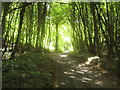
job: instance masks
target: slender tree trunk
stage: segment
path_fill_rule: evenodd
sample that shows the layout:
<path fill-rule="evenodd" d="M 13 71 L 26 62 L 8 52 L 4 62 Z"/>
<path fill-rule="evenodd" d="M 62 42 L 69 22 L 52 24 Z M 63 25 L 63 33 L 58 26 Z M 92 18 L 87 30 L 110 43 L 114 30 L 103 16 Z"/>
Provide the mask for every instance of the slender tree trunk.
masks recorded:
<path fill-rule="evenodd" d="M 96 52 L 94 53 L 100 55 L 100 51 L 99 42 L 99 30 L 97 24 L 98 23 L 97 20 L 96 16 L 94 15 L 96 15 L 95 10 L 96 4 L 94 3 L 90 3 L 91 10 L 93 17 L 94 29 L 94 33 L 95 47 Z"/>
<path fill-rule="evenodd" d="M 41 46 L 43 46 L 43 42 L 45 34 L 45 22 L 47 10 L 47 2 L 45 2 L 44 7 L 42 18 L 42 24 L 41 37 Z"/>
<path fill-rule="evenodd" d="M 37 35 L 36 44 L 36 48 L 40 47 L 39 46 L 39 43 L 42 43 L 38 41 L 40 40 L 40 33 L 41 21 L 42 8 L 42 2 L 38 2 L 38 22 Z"/>
<path fill-rule="evenodd" d="M 30 21 L 29 32 L 29 42 L 31 45 L 32 40 L 31 42 L 32 37 L 33 27 L 33 15 L 34 17 L 33 12 L 33 6 L 31 6 L 30 13 L 30 19 L 29 17 Z"/>
<path fill-rule="evenodd" d="M 2 56 L 2 26 L 0 22 L 0 59 L 2 59 L 1 54 Z M 0 11 L 2 11 L 2 2 L 0 2 Z M 1 18 L 1 14 L 0 12 L 0 16 Z"/>
<path fill-rule="evenodd" d="M 56 23 L 56 38 L 55 49 L 57 53 L 58 50 L 58 23 Z"/>
<path fill-rule="evenodd" d="M 5 26 L 6 20 L 6 16 L 9 9 L 9 7 L 11 3 L 9 2 L 3 2 L 2 5 L 4 9 L 3 12 L 4 10 L 2 18 L 2 37 L 4 34 L 6 30 L 6 24 Z M 2 44 L 3 47 L 1 47 L 5 49 L 2 53 L 2 57 L 7 50 L 7 49 L 6 38 L 7 38 L 6 35 L 4 39 L 4 36 L 2 39 L 3 46 Z M 7 33 L 8 35 L 8 30 Z"/>
<path fill-rule="evenodd" d="M 4 2 L 2 3 L 4 10 L 4 11 L 2 19 L 2 34 L 3 36 L 5 31 L 5 27 L 6 19 L 5 18 L 9 9 L 9 7 L 11 3 L 12 2 Z"/>
<path fill-rule="evenodd" d="M 50 15 L 51 9 L 49 9 L 49 14 L 48 12 L 49 19 L 49 23 L 48 21 L 49 27 L 48 25 L 49 29 L 47 42 L 48 49 L 51 41 L 51 22 Z"/>
<path fill-rule="evenodd" d="M 79 11 L 82 21 L 83 25 L 83 29 L 85 30 L 83 30 L 85 38 L 85 43 L 88 50 L 89 52 L 89 48 L 87 36 L 87 24 L 86 20 L 87 20 L 86 16 L 84 16 L 82 12 L 84 12 L 85 15 L 84 3 L 83 5 L 82 3 L 82 8 L 80 8 L 80 13 Z M 83 36 L 82 35 L 82 37 L 83 37 Z"/>
<path fill-rule="evenodd" d="M 17 49 L 20 39 L 22 26 L 23 22 L 24 15 L 26 7 L 23 7 L 20 12 L 20 20 L 18 32 L 17 39 L 16 38 L 15 46 L 12 52 L 11 57 L 12 58 L 14 58 L 15 53 Z M 23 2 L 23 4 L 24 4 L 24 3 Z"/>
<path fill-rule="evenodd" d="M 12 36 L 12 51 L 14 48 L 14 42 L 15 36 L 13 32 Z M 17 12 L 15 20 L 15 25 L 16 25 L 19 13 L 20 12 Z M 13 31 L 14 33 L 16 29 L 16 28 L 15 26 Z"/>

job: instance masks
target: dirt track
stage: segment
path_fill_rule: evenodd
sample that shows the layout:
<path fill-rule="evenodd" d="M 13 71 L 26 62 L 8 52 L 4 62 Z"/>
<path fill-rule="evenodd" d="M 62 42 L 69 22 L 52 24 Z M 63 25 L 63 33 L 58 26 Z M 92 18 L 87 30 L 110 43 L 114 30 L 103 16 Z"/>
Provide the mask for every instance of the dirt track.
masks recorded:
<path fill-rule="evenodd" d="M 107 77 L 103 75 L 102 74 L 98 69 L 97 67 L 93 67 L 93 65 L 89 64 L 85 64 L 85 61 L 83 64 L 80 59 L 76 58 L 70 57 L 66 54 L 64 53 L 60 53 L 62 54 L 55 54 L 53 55 L 53 59 L 56 63 L 56 69 L 55 74 L 56 72 L 55 77 L 54 88 L 116 88 L 115 84 L 116 83 Z"/>

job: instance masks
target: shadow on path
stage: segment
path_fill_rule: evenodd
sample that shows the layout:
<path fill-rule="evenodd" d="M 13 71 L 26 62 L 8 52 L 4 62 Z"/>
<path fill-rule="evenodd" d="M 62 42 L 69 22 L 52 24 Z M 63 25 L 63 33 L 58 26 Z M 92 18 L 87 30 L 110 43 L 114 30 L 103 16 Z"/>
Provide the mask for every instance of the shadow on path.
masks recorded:
<path fill-rule="evenodd" d="M 116 88 L 115 83 L 116 82 L 114 82 L 103 75 L 101 73 L 98 69 L 97 71 L 97 67 L 95 68 L 94 69 L 90 63 L 84 64 L 86 63 L 81 63 L 80 60 L 81 59 L 73 58 L 67 55 L 67 53 L 62 53 L 60 54 L 53 54 L 53 59 L 56 63 L 56 69 L 55 73 L 56 73 L 55 77 L 54 88 Z"/>

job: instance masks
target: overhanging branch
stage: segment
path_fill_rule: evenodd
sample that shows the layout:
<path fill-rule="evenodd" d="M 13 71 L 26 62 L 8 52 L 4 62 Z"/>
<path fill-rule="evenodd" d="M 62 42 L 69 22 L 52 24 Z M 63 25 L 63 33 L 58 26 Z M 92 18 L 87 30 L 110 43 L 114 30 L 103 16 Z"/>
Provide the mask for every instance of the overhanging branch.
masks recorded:
<path fill-rule="evenodd" d="M 30 3 L 25 3 L 25 4 L 13 9 L 7 12 L 6 15 L 9 13 L 13 12 L 14 10 L 26 7 L 31 4 L 32 4 L 32 2 Z"/>

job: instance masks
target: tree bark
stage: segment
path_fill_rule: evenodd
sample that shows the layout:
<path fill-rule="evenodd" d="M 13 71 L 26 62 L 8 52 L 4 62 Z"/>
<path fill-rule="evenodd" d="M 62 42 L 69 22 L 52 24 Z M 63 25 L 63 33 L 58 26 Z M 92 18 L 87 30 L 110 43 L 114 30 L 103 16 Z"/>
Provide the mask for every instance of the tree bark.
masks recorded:
<path fill-rule="evenodd" d="M 56 53 L 58 50 L 58 23 L 56 23 L 56 38 L 55 49 Z"/>
<path fill-rule="evenodd" d="M 39 46 L 43 46 L 43 42 L 45 34 L 45 22 L 47 10 L 47 2 L 45 2 L 44 7 L 43 13 L 42 16 L 42 24 L 41 37 L 41 45 Z"/>
<path fill-rule="evenodd" d="M 4 13 L 3 11 L 2 22 L 2 36 L 3 36 L 5 31 L 5 27 L 6 19 L 5 18 L 9 9 L 9 7 L 11 3 L 12 2 L 3 2 L 2 5 L 3 3 Z"/>
<path fill-rule="evenodd" d="M 15 44 L 15 46 L 13 50 L 11 55 L 11 59 L 15 57 L 14 56 L 16 52 L 18 45 L 20 41 L 21 32 L 23 21 L 25 11 L 26 7 L 23 7 L 20 12 L 20 19 L 18 32 L 17 38 Z M 23 4 L 25 4 L 24 2 Z"/>
<path fill-rule="evenodd" d="M 99 57 L 100 54 L 100 50 L 99 41 L 99 30 L 97 24 L 97 22 L 98 24 L 97 19 L 95 15 L 96 15 L 95 10 L 96 4 L 92 2 L 93 3 L 90 3 L 91 10 L 93 17 L 94 31 L 94 38 L 95 44 L 94 42 L 95 46 L 95 51 L 96 49 L 95 56 L 97 53 Z"/>
<path fill-rule="evenodd" d="M 39 46 L 39 43 L 42 43 L 38 41 L 40 40 L 40 33 L 41 21 L 41 17 L 42 11 L 41 13 L 42 9 L 42 2 L 38 2 L 38 22 L 37 35 L 36 44 L 36 48 L 40 47 Z"/>

